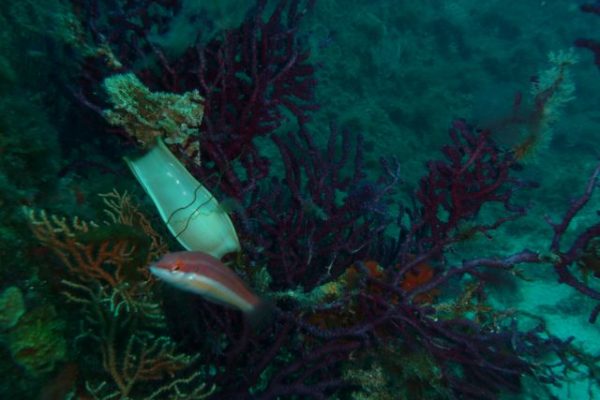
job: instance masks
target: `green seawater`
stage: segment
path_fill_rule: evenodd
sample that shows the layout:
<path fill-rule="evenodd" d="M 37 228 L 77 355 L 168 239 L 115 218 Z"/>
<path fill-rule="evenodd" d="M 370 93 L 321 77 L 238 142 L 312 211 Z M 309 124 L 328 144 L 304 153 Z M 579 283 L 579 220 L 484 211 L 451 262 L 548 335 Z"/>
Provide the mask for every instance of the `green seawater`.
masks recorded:
<path fill-rule="evenodd" d="M 103 90 L 102 80 L 116 73 L 137 72 L 153 92 L 168 91 L 151 74 L 203 47 L 221 39 L 255 13 L 254 1 L 234 0 L 128 1 L 122 0 L 6 0 L 0 4 L 0 399 L 200 399 L 256 398 L 303 399 L 311 395 L 268 392 L 275 376 L 325 339 L 284 317 L 288 312 L 322 329 L 353 324 L 356 313 L 311 316 L 320 305 L 360 292 L 349 265 L 334 267 L 338 255 L 286 254 L 291 259 L 321 259 L 322 278 L 285 285 L 277 269 L 268 267 L 268 244 L 284 242 L 289 232 L 251 232 L 259 224 L 251 210 L 251 195 L 239 199 L 227 192 L 227 172 L 214 173 L 221 165 L 176 143 L 172 148 L 221 201 L 240 231 L 243 253 L 225 261 L 251 287 L 280 309 L 254 337 L 241 314 L 181 292 L 151 279 L 145 266 L 165 252 L 182 250 L 121 157 L 140 155 L 144 150 L 123 130 L 108 123 L 102 112 L 114 106 Z M 316 146 L 326 148 L 330 125 L 348 131 L 351 145 L 363 136 L 365 181 L 374 182 L 382 175 L 381 158 L 397 158 L 402 176 L 389 200 L 409 206 L 429 161 L 442 159 L 452 121 L 461 119 L 488 132 L 501 150 L 520 152 L 515 177 L 537 185 L 514 192 L 514 203 L 526 206 L 526 214 L 485 234 L 469 234 L 449 246 L 442 259 L 429 260 L 436 270 L 474 258 L 500 258 L 528 249 L 547 261 L 521 265 L 484 285 L 486 307 L 514 322 L 514 329 L 527 330 L 542 322 L 546 333 L 564 340 L 573 337 L 567 364 L 552 354 L 539 354 L 533 365 L 551 365 L 557 381 L 553 386 L 527 376 L 520 380 L 517 391 L 495 393 L 499 399 L 600 399 L 600 323 L 587 321 L 599 302 L 560 282 L 552 265 L 558 256 L 549 250 L 554 233 L 550 221 L 559 222 L 574 198 L 583 195 L 600 156 L 600 71 L 590 51 L 573 46 L 578 38 L 600 39 L 600 16 L 580 11 L 581 1 L 421 0 L 316 0 L 313 7 L 300 0 L 301 18 L 296 31 L 297 47 L 310 56 L 304 61 L 314 67 L 314 108 L 306 125 Z M 406 338 L 390 337 L 383 329 L 372 334 L 379 346 L 347 353 L 333 376 L 348 385 L 325 393 L 330 399 L 425 399 L 454 398 L 442 379 L 435 357 L 407 346 Z M 251 143 L 260 155 L 272 159 L 266 181 L 285 178 L 285 165 L 269 135 L 284 136 L 299 129 L 290 109 L 281 108 L 278 128 Z M 600 225 L 600 190 L 594 190 L 585 206 L 575 214 L 561 240 L 563 251 L 587 228 Z M 600 238 L 596 239 L 570 268 L 576 279 L 600 294 Z M 288 213 L 298 210 L 323 225 L 337 223 L 312 197 L 290 198 Z M 131 24 L 144 25 L 146 17 L 152 20 L 138 43 L 128 34 L 111 43 L 124 28 L 119 10 L 129 10 Z M 438 302 L 450 303 L 464 294 L 468 278 L 435 293 Z M 300 367 L 282 380 L 287 384 L 298 378 L 310 388 L 326 378 L 319 376 L 304 378 Z M 477 216 L 489 221 L 503 216 L 504 208 L 487 203 Z M 243 147 L 225 167 L 244 178 Z M 175 79 L 178 94 L 197 90 L 206 97 L 200 79 L 193 84 Z M 203 124 L 181 127 L 203 148 Z M 254 382 L 242 398 L 228 395 L 247 380 Z M 277 12 L 279 1 L 268 0 L 260 19 Z M 480 221 L 474 218 L 459 225 L 466 232 Z M 274 353 L 264 366 L 253 356 Z M 384 233 L 395 238 L 400 228 L 391 225 Z M 334 201 L 341 204 L 349 193 L 336 192 Z M 240 74 L 240 81 L 252 82 L 252 76 Z M 462 317 L 474 319 L 477 313 L 465 311 Z M 143 106 L 135 117 L 144 124 Z M 343 150 L 338 142 L 333 152 L 337 157 Z M 139 363 L 146 356 L 154 367 Z M 276 352 L 273 343 L 285 343 Z"/>

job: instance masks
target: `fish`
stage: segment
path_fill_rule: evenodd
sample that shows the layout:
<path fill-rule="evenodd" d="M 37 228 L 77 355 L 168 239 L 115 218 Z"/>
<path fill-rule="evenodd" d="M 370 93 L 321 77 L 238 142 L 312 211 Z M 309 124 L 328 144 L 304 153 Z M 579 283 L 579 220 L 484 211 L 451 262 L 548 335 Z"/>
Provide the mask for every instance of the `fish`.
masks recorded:
<path fill-rule="evenodd" d="M 240 277 L 220 260 L 206 253 L 198 251 L 181 251 L 167 254 L 149 266 L 150 272 L 159 279 L 179 289 L 199 295 L 209 301 L 242 311 L 249 319 L 252 325 L 257 325 L 260 321 L 262 325 L 270 307 L 268 303 L 251 291 Z"/>

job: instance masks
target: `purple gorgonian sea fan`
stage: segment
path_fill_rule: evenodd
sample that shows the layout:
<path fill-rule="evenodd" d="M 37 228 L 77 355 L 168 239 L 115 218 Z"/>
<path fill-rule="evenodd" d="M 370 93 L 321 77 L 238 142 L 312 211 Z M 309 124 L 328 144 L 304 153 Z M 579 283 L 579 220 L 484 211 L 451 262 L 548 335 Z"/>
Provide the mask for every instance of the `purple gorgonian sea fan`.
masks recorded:
<path fill-rule="evenodd" d="M 274 302 L 272 323 L 253 333 L 238 313 L 206 302 L 201 299 L 166 289 L 165 303 L 172 335 L 190 352 L 200 352 L 200 361 L 211 369 L 210 381 L 219 388 L 216 398 L 252 399 L 307 398 L 327 399 L 334 395 L 347 396 L 362 390 L 359 378 L 380 371 L 395 381 L 380 380 L 372 393 L 384 393 L 385 387 L 405 397 L 493 399 L 506 392 L 520 393 L 525 375 L 550 384 L 560 379 L 539 358 L 554 353 L 566 360 L 569 343 L 548 335 L 541 321 L 531 330 L 521 331 L 513 319 L 495 310 L 486 302 L 486 268 L 508 274 L 521 262 L 543 263 L 539 255 L 525 251 L 501 259 L 479 258 L 454 264 L 446 258 L 454 244 L 476 234 L 490 235 L 496 227 L 525 213 L 511 202 L 513 191 L 530 185 L 513 177 L 516 163 L 512 153 L 498 148 L 486 130 L 478 130 L 459 120 L 453 124 L 443 160 L 433 160 L 412 196 L 412 206 L 397 203 L 392 194 L 399 189 L 399 170 L 396 161 L 382 161 L 382 175 L 373 177 L 365 172 L 362 137 L 332 126 L 325 146 L 319 146 L 306 123 L 314 106 L 314 70 L 299 35 L 298 24 L 311 2 L 281 1 L 268 13 L 265 1 L 258 1 L 241 26 L 205 44 L 193 45 L 174 60 L 147 38 L 152 27 L 167 27 L 168 13 L 152 13 L 129 2 L 115 4 L 107 20 L 98 17 L 96 2 L 85 2 L 89 28 L 96 42 L 109 46 L 101 67 L 90 56 L 85 63 L 85 82 L 105 75 L 107 53 L 116 71 L 133 71 L 151 90 L 178 93 L 197 89 L 204 98 L 204 117 L 201 128 L 201 165 L 186 161 L 193 174 L 219 193 L 231 197 L 244 254 L 236 264 L 237 272 Z M 498 203 L 503 212 L 492 221 L 478 221 L 482 207 L 490 203 Z M 274 148 L 268 155 L 258 152 L 257 137 L 262 137 Z M 178 1 L 151 2 L 175 13 L 180 5 Z M 299 127 L 293 130 L 284 123 L 290 114 Z M 457 295 L 453 302 L 444 297 L 451 291 Z M 82 90 L 80 98 L 91 105 L 86 92 Z"/>
<path fill-rule="evenodd" d="M 260 181 L 243 202 L 244 214 L 239 226 L 246 257 L 243 272 L 249 281 L 263 282 L 263 291 L 277 305 L 270 325 L 253 335 L 237 314 L 197 300 L 195 318 L 183 317 L 175 302 L 169 307 L 174 334 L 195 349 L 202 349 L 206 362 L 223 370 L 213 378 L 225 398 L 251 398 L 270 399 L 286 396 L 321 398 L 364 390 L 352 384 L 375 370 L 396 378 L 379 382 L 378 392 L 399 391 L 406 397 L 422 395 L 445 398 L 495 399 L 502 393 L 520 393 L 524 388 L 524 375 L 545 383 L 556 383 L 560 378 L 539 358 L 553 354 L 567 358 L 569 343 L 547 333 L 542 320 L 536 320 L 533 329 L 520 330 L 515 315 L 494 309 L 486 300 L 487 269 L 510 277 L 516 264 L 542 261 L 537 254 L 525 251 L 499 259 L 483 257 L 456 263 L 446 258 L 453 245 L 477 233 L 490 237 L 497 226 L 521 216 L 526 211 L 511 202 L 514 191 L 532 185 L 513 176 L 516 165 L 512 154 L 497 147 L 486 130 L 477 130 L 459 119 L 450 130 L 451 143 L 443 148 L 444 159 L 429 163 L 427 175 L 421 179 L 410 208 L 394 202 L 391 195 L 399 188 L 399 170 L 396 162 L 383 160 L 381 177 L 373 179 L 364 170 L 361 137 L 350 140 L 348 131 L 331 128 L 328 143 L 321 149 L 305 128 L 272 138 L 278 150 L 270 161 L 284 166 L 284 172 Z M 496 202 L 504 212 L 491 220 L 479 220 L 483 205 Z M 398 238 L 394 240 L 385 232 L 394 226 Z"/>
<path fill-rule="evenodd" d="M 148 4 L 109 2 L 72 0 L 80 12 L 97 51 L 84 53 L 79 87 L 76 91 L 78 99 L 102 114 L 97 97 L 99 83 L 112 73 L 133 72 L 151 92 L 182 93 L 197 91 L 203 98 L 203 116 L 198 136 L 188 139 L 202 144 L 193 147 L 200 155 L 181 150 L 180 155 L 194 174 L 210 184 L 218 180 L 221 188 L 227 196 L 239 197 L 243 191 L 268 174 L 267 160 L 259 153 L 253 138 L 268 135 L 284 124 L 298 125 L 307 122 L 311 111 L 317 108 L 314 97 L 314 68 L 309 61 L 310 54 L 299 31 L 302 18 L 313 6 L 314 1 L 280 1 L 270 8 L 267 1 L 261 0 L 251 7 L 240 26 L 225 30 L 209 40 L 199 37 L 180 55 L 170 56 L 168 49 L 163 49 L 151 38 L 155 32 L 166 32 L 169 27 L 169 17 L 183 9 L 180 1 L 152 1 Z M 244 178 L 232 173 L 233 164 L 250 165 Z M 202 168 L 197 168 L 199 159 L 203 159 Z"/>

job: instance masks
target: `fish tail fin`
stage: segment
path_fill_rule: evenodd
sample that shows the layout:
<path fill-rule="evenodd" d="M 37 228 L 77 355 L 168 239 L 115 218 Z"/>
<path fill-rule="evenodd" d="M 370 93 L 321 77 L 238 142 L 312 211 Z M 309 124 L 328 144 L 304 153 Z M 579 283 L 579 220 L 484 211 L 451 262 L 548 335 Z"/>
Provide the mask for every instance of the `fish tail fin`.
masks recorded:
<path fill-rule="evenodd" d="M 252 310 L 246 313 L 246 317 L 247 321 L 254 332 L 259 332 L 263 329 L 267 327 L 272 322 L 276 309 L 275 304 L 269 299 L 261 299 L 253 308 Z"/>

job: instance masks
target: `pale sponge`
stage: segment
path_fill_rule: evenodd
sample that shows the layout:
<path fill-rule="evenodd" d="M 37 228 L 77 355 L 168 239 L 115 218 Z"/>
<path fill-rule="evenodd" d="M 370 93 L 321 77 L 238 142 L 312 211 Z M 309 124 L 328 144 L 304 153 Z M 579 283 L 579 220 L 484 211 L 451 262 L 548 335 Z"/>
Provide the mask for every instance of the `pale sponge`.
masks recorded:
<path fill-rule="evenodd" d="M 183 144 L 191 136 L 199 137 L 199 127 L 202 121 L 204 109 L 204 100 L 197 90 L 180 94 L 163 92 L 152 92 L 132 73 L 112 75 L 104 80 L 103 85 L 110 102 L 114 105 L 112 109 L 104 111 L 104 116 L 110 124 L 124 128 L 130 136 L 134 138 L 145 147 L 153 147 L 157 138 L 162 138 L 168 144 Z"/>

